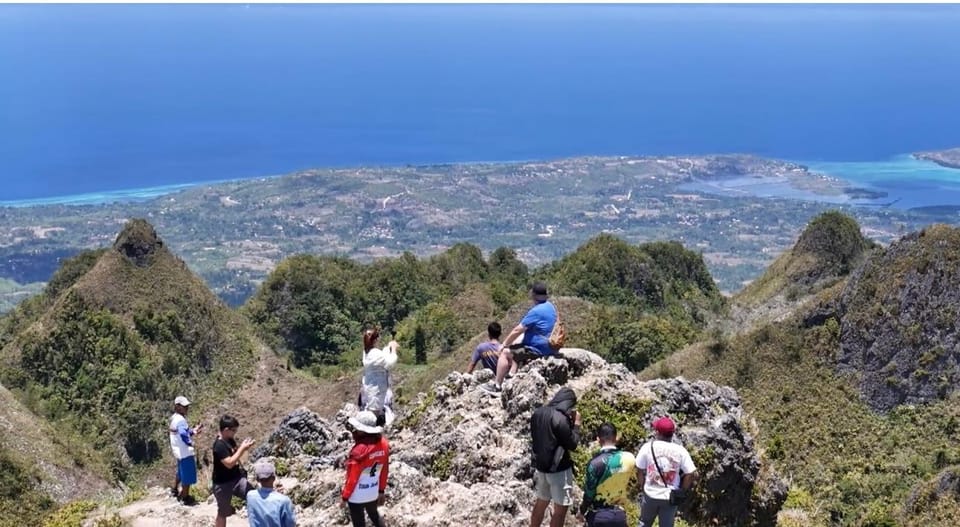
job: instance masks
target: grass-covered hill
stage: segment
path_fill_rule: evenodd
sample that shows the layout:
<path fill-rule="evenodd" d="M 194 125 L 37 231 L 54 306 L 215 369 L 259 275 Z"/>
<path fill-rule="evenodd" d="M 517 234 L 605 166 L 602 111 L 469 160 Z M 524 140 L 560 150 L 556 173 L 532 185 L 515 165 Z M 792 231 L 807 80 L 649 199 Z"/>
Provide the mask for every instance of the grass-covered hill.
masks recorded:
<path fill-rule="evenodd" d="M 838 267 L 838 280 L 796 307 L 792 316 L 733 335 L 716 336 L 680 352 L 643 372 L 642 377 L 657 377 L 665 372 L 736 386 L 747 410 L 757 419 L 765 451 L 793 481 L 787 525 L 954 525 L 946 519 L 957 517 L 956 500 L 949 492 L 960 456 L 960 407 L 953 389 L 958 357 L 956 315 L 960 302 L 956 295 L 960 229 L 937 225 L 907 236 L 884 249 L 873 249 L 845 278 Z"/>
<path fill-rule="evenodd" d="M 865 237 L 855 219 L 838 211 L 828 211 L 817 216 L 808 224 L 793 247 L 779 256 L 758 279 L 752 282 L 736 295 L 736 302 L 750 306 L 759 305 L 781 294 L 792 300 L 817 291 L 848 275 L 861 264 L 870 250 L 876 247 L 875 243 Z"/>
<path fill-rule="evenodd" d="M 0 357 L 0 379 L 31 411 L 53 422 L 62 435 L 73 435 L 94 446 L 114 477 L 125 478 L 132 467 L 157 459 L 166 449 L 166 422 L 173 397 L 184 392 L 200 403 L 216 401 L 237 387 L 252 371 L 255 358 L 255 342 L 246 320 L 226 307 L 165 245 L 148 222 L 134 219 L 126 224 L 111 248 L 84 253 L 65 263 L 38 297 L 28 300 L 0 322 L 3 347 Z"/>

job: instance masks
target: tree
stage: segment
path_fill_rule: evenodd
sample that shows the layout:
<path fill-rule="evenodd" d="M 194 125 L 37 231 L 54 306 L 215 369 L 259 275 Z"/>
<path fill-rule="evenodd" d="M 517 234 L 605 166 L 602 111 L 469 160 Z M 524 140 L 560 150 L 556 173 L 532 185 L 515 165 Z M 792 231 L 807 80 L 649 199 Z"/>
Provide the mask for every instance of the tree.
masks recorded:
<path fill-rule="evenodd" d="M 415 329 L 413 340 L 414 341 L 415 357 L 416 364 L 425 364 L 427 360 L 426 349 L 426 336 L 422 327 L 418 324 Z"/>

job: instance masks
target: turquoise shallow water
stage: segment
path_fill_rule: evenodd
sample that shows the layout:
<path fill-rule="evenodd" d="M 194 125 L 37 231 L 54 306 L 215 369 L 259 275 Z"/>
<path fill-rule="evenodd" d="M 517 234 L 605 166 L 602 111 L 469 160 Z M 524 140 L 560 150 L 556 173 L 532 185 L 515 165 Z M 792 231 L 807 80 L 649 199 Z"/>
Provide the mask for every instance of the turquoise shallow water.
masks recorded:
<path fill-rule="evenodd" d="M 213 182 L 206 182 L 202 183 L 192 183 L 168 185 L 145 188 L 86 193 L 73 195 L 13 200 L 0 201 L 0 206 L 21 207 L 52 205 L 92 205 L 116 202 L 127 202 L 144 201 L 202 184 L 209 184 Z"/>
<path fill-rule="evenodd" d="M 816 162 L 794 161 L 808 167 L 812 172 L 827 175 L 842 181 L 852 188 L 863 189 L 885 194 L 881 197 L 867 199 L 842 193 L 827 195 L 793 187 L 788 179 L 771 177 L 761 178 L 744 176 L 699 181 L 682 186 L 687 190 L 706 192 L 733 197 L 752 197 L 796 199 L 838 204 L 851 204 L 869 206 L 887 206 L 903 209 L 926 207 L 953 206 L 960 207 L 960 170 L 943 167 L 934 163 L 915 159 L 910 155 L 900 155 L 888 160 L 864 162 Z"/>
<path fill-rule="evenodd" d="M 852 183 L 856 186 L 886 192 L 889 196 L 876 200 L 856 200 L 853 202 L 878 203 L 892 203 L 897 208 L 907 209 L 920 207 L 943 206 L 960 206 L 960 170 L 943 167 L 934 163 L 916 159 L 909 155 L 902 155 L 886 161 L 866 162 L 831 162 L 803 163 L 813 171 L 823 173 Z"/>

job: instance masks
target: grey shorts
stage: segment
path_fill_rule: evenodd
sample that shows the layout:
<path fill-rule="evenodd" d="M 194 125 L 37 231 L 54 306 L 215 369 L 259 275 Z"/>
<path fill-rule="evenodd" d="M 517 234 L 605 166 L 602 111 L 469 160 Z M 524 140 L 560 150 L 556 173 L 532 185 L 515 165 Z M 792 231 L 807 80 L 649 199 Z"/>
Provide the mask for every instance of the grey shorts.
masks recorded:
<path fill-rule="evenodd" d="M 535 471 L 534 479 L 535 483 L 535 491 L 538 499 L 544 501 L 551 501 L 558 505 L 569 507 L 573 505 L 573 494 L 574 480 L 572 470 L 568 468 L 565 471 L 553 473 L 544 473 L 539 471 Z"/>
<path fill-rule="evenodd" d="M 235 510 L 231 502 L 234 496 L 245 500 L 247 492 L 253 489 L 246 478 L 241 478 L 234 481 L 226 483 L 213 484 L 213 493 L 216 499 L 218 516 L 226 518 L 234 514 Z"/>

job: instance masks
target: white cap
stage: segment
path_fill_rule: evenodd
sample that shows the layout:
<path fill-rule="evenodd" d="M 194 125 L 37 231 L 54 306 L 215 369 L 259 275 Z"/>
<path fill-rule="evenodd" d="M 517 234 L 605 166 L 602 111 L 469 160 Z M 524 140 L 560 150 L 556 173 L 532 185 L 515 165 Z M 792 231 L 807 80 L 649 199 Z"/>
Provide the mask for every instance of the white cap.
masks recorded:
<path fill-rule="evenodd" d="M 174 402 L 176 406 L 177 405 L 183 406 L 185 407 L 190 405 L 191 404 L 189 400 L 185 397 L 183 396 L 180 396 L 176 397 Z"/>

